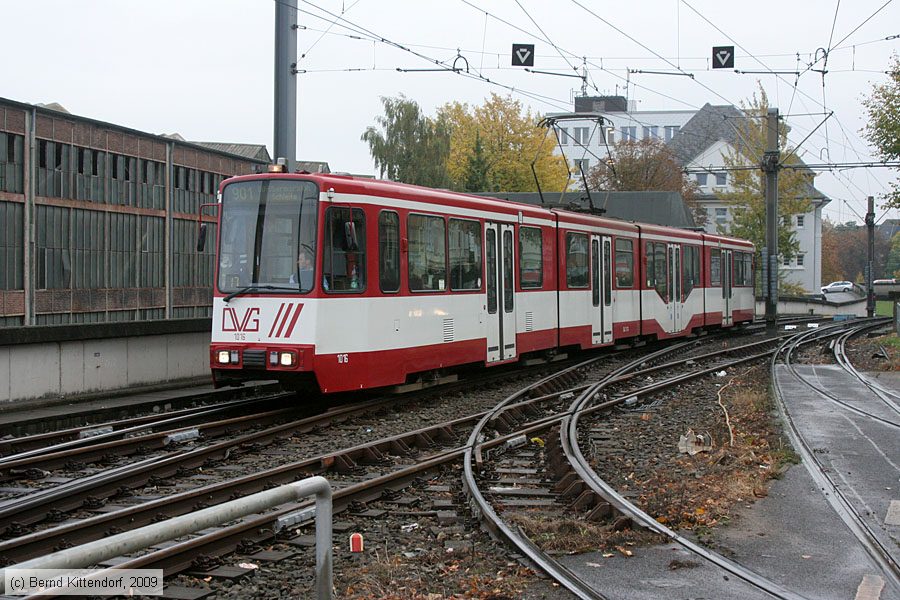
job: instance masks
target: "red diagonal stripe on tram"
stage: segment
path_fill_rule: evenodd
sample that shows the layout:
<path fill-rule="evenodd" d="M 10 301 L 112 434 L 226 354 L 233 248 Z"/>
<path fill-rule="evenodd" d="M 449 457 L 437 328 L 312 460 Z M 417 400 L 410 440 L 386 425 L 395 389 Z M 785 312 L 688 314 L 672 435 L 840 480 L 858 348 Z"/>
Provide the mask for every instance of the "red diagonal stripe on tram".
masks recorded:
<path fill-rule="evenodd" d="M 293 330 L 299 317 L 301 310 L 302 312 L 303 304 L 298 304 L 293 316 L 293 317 L 287 330 L 285 333 L 285 338 L 290 338 Z"/>

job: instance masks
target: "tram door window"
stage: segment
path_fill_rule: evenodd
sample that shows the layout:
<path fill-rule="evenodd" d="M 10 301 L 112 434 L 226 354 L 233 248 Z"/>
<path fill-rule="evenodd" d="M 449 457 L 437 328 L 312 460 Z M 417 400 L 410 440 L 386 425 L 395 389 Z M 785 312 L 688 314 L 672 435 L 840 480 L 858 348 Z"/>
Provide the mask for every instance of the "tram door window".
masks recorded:
<path fill-rule="evenodd" d="M 682 292 L 682 301 L 686 301 L 692 290 L 700 284 L 700 270 L 699 247 L 693 246 L 685 245 L 683 249 L 683 268 L 682 273 L 683 277 Z"/>
<path fill-rule="evenodd" d="M 712 249 L 710 253 L 710 285 L 718 287 L 722 285 L 721 264 L 721 250 L 717 249 Z"/>
<path fill-rule="evenodd" d="M 496 233 L 494 229 L 488 229 L 486 232 L 486 258 L 487 280 L 487 308 L 489 314 L 496 314 L 497 310 L 497 279 L 496 256 Z"/>
<path fill-rule="evenodd" d="M 330 292 L 363 292 L 366 286 L 365 276 L 366 272 L 366 222 L 364 213 L 360 208 L 339 207 L 329 207 L 326 212 L 323 269 L 323 288 Z"/>
<path fill-rule="evenodd" d="M 646 284 L 648 288 L 655 289 L 664 302 L 668 302 L 668 279 L 666 255 L 667 247 L 665 243 L 651 242 L 646 242 L 647 277 Z"/>
<path fill-rule="evenodd" d="M 400 257 L 399 234 L 399 215 L 392 211 L 382 211 L 379 216 L 379 233 L 378 237 L 379 243 L 379 284 L 382 292 L 398 292 L 400 287 Z"/>
<path fill-rule="evenodd" d="M 513 232 L 508 229 L 503 232 L 503 284 L 504 312 L 509 313 L 513 312 L 514 308 L 514 292 L 513 253 Z"/>
<path fill-rule="evenodd" d="M 597 239 L 593 239 L 591 245 L 591 259 L 592 303 L 594 307 L 598 307 L 600 304 L 600 297 L 601 293 L 600 286 L 600 271 L 599 248 L 599 242 Z"/>
<path fill-rule="evenodd" d="M 612 300 L 612 267 L 612 247 L 610 239 L 607 237 L 603 239 L 603 276 L 604 288 L 603 292 L 604 300 L 604 306 L 608 307 L 611 306 Z"/>

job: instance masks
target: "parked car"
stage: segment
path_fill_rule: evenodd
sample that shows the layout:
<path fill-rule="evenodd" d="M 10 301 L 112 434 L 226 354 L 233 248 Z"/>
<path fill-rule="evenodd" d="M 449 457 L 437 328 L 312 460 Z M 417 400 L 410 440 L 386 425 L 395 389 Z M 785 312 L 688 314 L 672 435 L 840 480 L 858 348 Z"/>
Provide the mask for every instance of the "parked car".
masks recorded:
<path fill-rule="evenodd" d="M 872 284 L 897 284 L 897 279 L 895 278 L 888 278 L 884 279 L 875 279 Z"/>
<path fill-rule="evenodd" d="M 849 281 L 837 281 L 829 284 L 821 288 L 821 292 L 825 294 L 832 292 L 849 292 L 853 290 L 854 284 Z"/>

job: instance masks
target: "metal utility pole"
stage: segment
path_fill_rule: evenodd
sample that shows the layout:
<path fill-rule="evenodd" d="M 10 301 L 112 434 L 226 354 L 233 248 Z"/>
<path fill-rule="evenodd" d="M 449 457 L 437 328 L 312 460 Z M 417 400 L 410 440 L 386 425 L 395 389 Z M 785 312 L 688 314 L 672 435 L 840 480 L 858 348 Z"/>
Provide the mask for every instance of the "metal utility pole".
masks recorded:
<path fill-rule="evenodd" d="M 766 208 L 766 249 L 765 258 L 768 262 L 768 268 L 763 268 L 763 273 L 768 275 L 763 283 L 763 292 L 765 300 L 766 331 L 773 332 L 777 327 L 778 277 L 778 174 L 780 155 L 779 149 L 778 108 L 769 108 L 766 121 L 767 133 L 767 143 L 761 167 L 766 176 L 765 186 Z"/>
<path fill-rule="evenodd" d="M 297 9 L 288 2 L 276 2 L 275 31 L 274 120 L 274 159 L 284 158 L 288 172 L 295 171 L 296 151 L 296 117 L 297 97 L 296 72 L 297 42 Z"/>
<path fill-rule="evenodd" d="M 874 275 L 874 230 L 875 222 L 874 197 L 869 196 L 868 201 L 867 212 L 865 218 L 865 223 L 867 228 L 868 246 L 868 258 L 866 270 L 867 308 L 867 317 L 872 318 L 875 312 Z"/>

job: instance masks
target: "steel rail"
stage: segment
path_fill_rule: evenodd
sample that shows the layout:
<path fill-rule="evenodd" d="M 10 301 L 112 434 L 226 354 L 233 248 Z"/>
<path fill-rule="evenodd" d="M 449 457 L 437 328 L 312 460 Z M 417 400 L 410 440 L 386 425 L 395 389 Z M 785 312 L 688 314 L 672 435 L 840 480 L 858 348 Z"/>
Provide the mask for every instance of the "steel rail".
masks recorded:
<path fill-rule="evenodd" d="M 896 413 L 900 414 L 900 405 L 895 401 L 900 398 L 900 394 L 882 387 L 859 372 L 852 363 L 847 355 L 845 346 L 849 339 L 867 329 L 874 329 L 883 325 L 881 323 L 872 325 L 871 324 L 860 327 L 857 331 L 850 331 L 840 336 L 836 341 L 832 350 L 836 360 L 841 367 L 864 385 L 887 406 Z"/>
<path fill-rule="evenodd" d="M 60 467 L 70 462 L 91 463 L 108 456 L 122 457 L 141 451 L 150 451 L 164 449 L 177 439 L 178 434 L 193 434 L 188 439 L 194 439 L 215 437 L 251 426 L 270 424 L 285 416 L 298 413 L 298 407 L 287 407 L 274 410 L 185 426 L 181 425 L 172 429 L 152 432 L 137 436 L 85 444 L 74 447 L 44 452 L 39 450 L 28 452 L 26 457 L 10 457 L 6 462 L 0 461 L 0 479 L 14 479 L 16 474 L 31 469 L 51 469 Z"/>
<path fill-rule="evenodd" d="M 0 457 L 0 467 L 5 463 L 34 456 L 93 444 L 126 436 L 161 427 L 189 423 L 195 420 L 203 421 L 210 415 L 229 412 L 255 404 L 270 402 L 293 394 L 276 394 L 260 398 L 234 400 L 213 406 L 194 407 L 161 414 L 147 415 L 103 423 L 98 423 L 64 430 L 0 440 L 0 450 L 6 454 Z M 26 446 L 17 452 L 16 447 Z"/>
<path fill-rule="evenodd" d="M 335 465 L 350 464 L 358 460 L 378 459 L 383 452 L 406 452 L 410 447 L 450 436 L 454 428 L 476 422 L 489 411 L 477 413 L 382 439 L 258 472 L 250 475 L 169 496 L 136 506 L 100 515 L 84 520 L 0 542 L 0 556 L 16 556 L 18 560 L 28 558 L 49 547 L 54 547 L 64 542 L 87 541 L 103 535 L 107 530 L 133 526 L 143 522 L 148 522 L 168 506 L 177 505 L 180 510 L 189 511 L 198 503 L 206 504 L 224 499 L 247 486 L 262 485 L 271 480 L 288 481 L 297 474 L 306 475 Z M 78 507 L 82 501 L 77 494 L 86 488 L 93 492 L 95 497 L 112 486 L 117 492 L 122 486 L 122 477 L 129 477 L 134 469 L 147 480 L 153 473 L 147 469 L 158 468 L 153 459 L 147 459 L 133 468 L 96 475 L 64 487 L 60 486 L 20 499 L 18 512 L 7 503 L 0 503 L 0 518 L 18 518 L 17 526 L 37 521 L 26 512 L 37 501 L 44 507 L 60 498 L 66 499 L 66 505 L 55 504 L 54 509 Z M 582 387 L 577 386 L 534 397 L 508 406 L 508 410 L 528 410 L 539 403 L 551 401 Z M 348 413 L 379 408 L 377 403 L 338 409 L 330 416 L 343 417 Z M 534 423 L 541 425 L 552 422 L 557 416 L 551 415 L 537 419 Z M 595 363 L 604 357 L 594 357 L 566 371 Z M 542 387 L 552 376 L 541 380 L 533 387 Z M 323 415 L 311 419 L 322 419 Z"/>
<path fill-rule="evenodd" d="M 463 457 L 464 464 L 463 487 L 474 503 L 473 511 L 482 523 L 493 533 L 515 547 L 534 564 L 579 598 L 590 600 L 604 597 L 530 541 L 519 528 L 513 529 L 503 521 L 480 491 L 474 472 L 473 462 L 481 463 L 481 451 L 486 445 L 483 441 L 484 429 L 490 421 L 497 418 L 511 404 L 520 397 L 528 392 L 530 388 L 525 388 L 503 400 L 481 418 L 470 434 Z M 641 364 L 677 351 L 694 343 L 691 341 L 658 351 L 649 356 L 638 359 Z M 606 376 L 605 381 L 625 372 L 624 367 L 616 370 Z M 554 422 L 560 421 L 564 415 L 560 415 Z"/>
<path fill-rule="evenodd" d="M 900 567 L 891 553 L 878 538 L 846 496 L 828 474 L 826 467 L 821 463 L 800 432 L 784 401 L 784 394 L 777 377 L 778 356 L 783 353 L 785 362 L 789 366 L 791 355 L 799 345 L 799 340 L 790 340 L 785 342 L 773 358 L 770 365 L 770 374 L 780 416 L 788 425 L 786 431 L 791 442 L 806 466 L 807 470 L 824 495 L 828 502 L 864 548 L 882 570 L 887 579 L 891 582 L 896 590 L 900 590 Z M 792 370 L 790 373 L 812 389 L 819 390 Z"/>
<path fill-rule="evenodd" d="M 871 419 L 890 427 L 900 429 L 900 423 L 882 417 L 848 403 L 839 398 L 823 387 L 815 384 L 800 374 L 794 366 L 793 362 L 786 358 L 785 366 L 793 376 L 825 398 L 838 406 L 857 414 Z M 784 352 L 786 357 L 790 356 L 799 345 L 817 342 L 816 335 L 806 332 L 791 342 L 785 344 L 779 353 Z M 859 323 L 851 324 L 838 324 L 823 332 L 827 335 L 840 335 L 843 328 L 848 327 L 859 327 Z M 822 329 L 816 331 L 822 332 Z"/>
<path fill-rule="evenodd" d="M 624 401 L 625 398 L 611 400 L 595 406 L 586 406 L 609 382 L 598 382 L 573 401 L 569 409 L 569 415 L 563 419 L 560 429 L 560 440 L 562 448 L 569 463 L 577 474 L 588 486 L 591 490 L 599 495 L 618 511 L 653 532 L 661 535 L 680 545 L 689 551 L 722 568 L 743 581 L 770 595 L 787 600 L 802 600 L 804 597 L 793 592 L 755 572 L 719 554 L 697 544 L 662 524 L 621 495 L 592 469 L 581 451 L 578 441 L 578 423 L 581 416 L 599 410 L 605 410 Z M 736 364 L 769 356 L 778 351 L 777 347 L 771 351 L 736 360 Z M 652 385 L 638 392 L 639 396 L 658 391 L 658 386 Z M 691 374 L 693 378 L 705 374 L 722 367 L 713 367 Z"/>
<path fill-rule="evenodd" d="M 356 414 L 378 409 L 389 402 L 386 400 L 375 400 L 333 410 L 328 412 L 215 443 L 208 446 L 152 458 L 65 483 L 19 498 L 14 498 L 0 503 L 0 523 L 21 525 L 41 521 L 50 510 L 64 511 L 80 507 L 88 495 L 96 499 L 105 498 L 118 493 L 122 487 L 133 488 L 146 483 L 152 476 L 165 477 L 176 473 L 179 468 L 193 468 L 201 465 L 208 459 L 225 457 L 234 448 L 244 444 L 268 442 L 276 438 L 299 432 L 307 432 L 332 421 L 346 419 Z"/>

